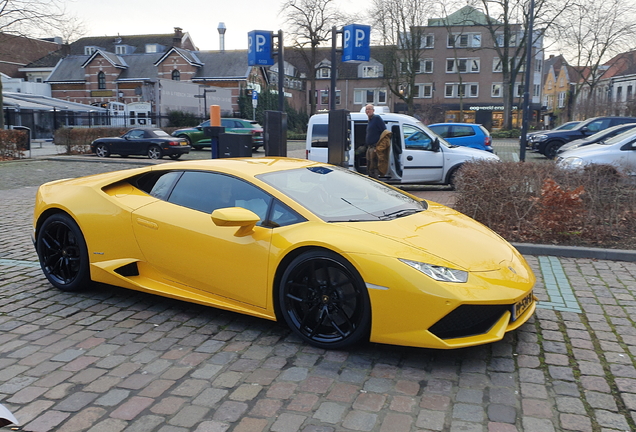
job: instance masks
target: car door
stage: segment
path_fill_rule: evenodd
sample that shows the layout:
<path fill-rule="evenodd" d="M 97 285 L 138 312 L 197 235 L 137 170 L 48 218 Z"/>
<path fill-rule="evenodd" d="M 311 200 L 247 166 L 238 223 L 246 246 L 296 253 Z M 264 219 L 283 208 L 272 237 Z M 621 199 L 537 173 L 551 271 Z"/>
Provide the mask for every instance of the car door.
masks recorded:
<path fill-rule="evenodd" d="M 461 146 L 474 148 L 479 149 L 484 149 L 483 141 L 480 146 L 479 140 L 476 136 L 476 131 L 472 126 L 466 125 L 453 125 L 451 133 L 451 139 L 446 141 L 452 144 Z"/>
<path fill-rule="evenodd" d="M 160 272 L 170 284 L 181 284 L 240 302 L 264 308 L 267 303 L 268 261 L 272 230 L 257 225 L 249 235 L 236 236 L 238 227 L 217 226 L 211 219 L 212 211 L 219 208 L 242 207 L 254 211 L 263 220 L 272 201 L 271 196 L 252 185 L 237 178 L 217 173 L 194 171 L 185 171 L 179 178 L 174 186 L 164 187 L 169 195 L 164 199 L 141 208 L 133 213 L 133 226 L 137 241 L 148 263 Z"/>
<path fill-rule="evenodd" d="M 434 138 L 417 126 L 405 123 L 401 125 L 401 131 L 403 151 L 400 157 L 402 168 L 401 183 L 436 182 L 441 181 L 444 169 L 443 150 L 434 151 Z"/>
<path fill-rule="evenodd" d="M 145 135 L 145 131 L 140 129 L 134 129 L 126 133 L 123 137 L 124 139 L 120 141 L 118 145 L 119 147 L 117 153 L 122 154 L 145 154 L 145 151 L 141 148 L 144 147 L 143 140 Z"/>

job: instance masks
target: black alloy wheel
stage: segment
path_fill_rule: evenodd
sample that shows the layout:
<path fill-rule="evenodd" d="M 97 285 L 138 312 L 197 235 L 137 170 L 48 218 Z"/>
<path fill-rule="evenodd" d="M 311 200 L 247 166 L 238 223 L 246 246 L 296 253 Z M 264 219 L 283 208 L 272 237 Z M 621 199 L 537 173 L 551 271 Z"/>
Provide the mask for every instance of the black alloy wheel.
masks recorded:
<path fill-rule="evenodd" d="M 339 349 L 353 344 L 368 336 L 371 318 L 370 303 L 366 286 L 358 273 L 348 261 L 330 251 L 315 250 L 303 253 L 294 259 L 286 269 L 281 280 L 278 299 L 281 313 L 289 327 L 304 341 L 314 346 L 325 349 Z"/>
<path fill-rule="evenodd" d="M 76 291 L 86 287 L 90 284 L 90 274 L 87 247 L 81 231 L 73 219 L 65 214 L 58 213 L 47 218 L 39 230 L 36 242 L 36 248 L 43 272 L 52 285 L 63 291 Z"/>
<path fill-rule="evenodd" d="M 560 142 L 549 142 L 546 146 L 544 151 L 544 155 L 549 159 L 555 159 L 556 156 L 559 149 L 563 144 Z"/>

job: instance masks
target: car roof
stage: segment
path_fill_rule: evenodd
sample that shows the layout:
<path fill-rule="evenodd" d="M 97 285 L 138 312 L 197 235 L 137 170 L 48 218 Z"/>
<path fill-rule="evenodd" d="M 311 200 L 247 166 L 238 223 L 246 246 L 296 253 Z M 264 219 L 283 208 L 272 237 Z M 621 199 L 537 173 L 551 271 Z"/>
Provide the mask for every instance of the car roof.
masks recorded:
<path fill-rule="evenodd" d="M 262 158 L 237 158 L 196 160 L 177 162 L 166 164 L 162 164 L 153 166 L 152 170 L 217 170 L 231 175 L 253 177 L 265 173 L 316 166 L 323 166 L 327 164 L 301 159 L 278 157 L 264 157 Z"/>
<path fill-rule="evenodd" d="M 467 126 L 465 125 L 474 126 L 481 126 L 481 124 L 471 123 L 450 122 L 449 122 L 447 123 L 437 123 L 428 125 L 429 127 L 436 126 Z"/>

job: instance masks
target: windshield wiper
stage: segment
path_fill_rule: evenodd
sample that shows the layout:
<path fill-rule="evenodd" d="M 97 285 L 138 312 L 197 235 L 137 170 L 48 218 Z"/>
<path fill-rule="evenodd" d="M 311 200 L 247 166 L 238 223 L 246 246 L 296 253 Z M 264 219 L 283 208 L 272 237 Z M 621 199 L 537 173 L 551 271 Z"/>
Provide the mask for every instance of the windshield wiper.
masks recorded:
<path fill-rule="evenodd" d="M 380 217 L 381 220 L 385 220 L 396 219 L 402 217 L 403 217 L 423 211 L 423 209 L 417 209 L 412 208 L 408 209 L 403 209 L 399 210 L 389 213 L 385 214 Z"/>

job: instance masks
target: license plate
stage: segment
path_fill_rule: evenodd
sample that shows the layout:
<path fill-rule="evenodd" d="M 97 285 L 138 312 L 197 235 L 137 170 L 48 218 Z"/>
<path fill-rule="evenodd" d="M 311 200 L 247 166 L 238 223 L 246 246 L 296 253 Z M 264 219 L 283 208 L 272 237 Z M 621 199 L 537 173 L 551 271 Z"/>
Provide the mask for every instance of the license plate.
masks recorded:
<path fill-rule="evenodd" d="M 534 300 L 533 293 L 531 292 L 513 306 L 512 317 L 512 321 L 516 321 L 518 317 L 520 317 L 532 304 Z"/>

